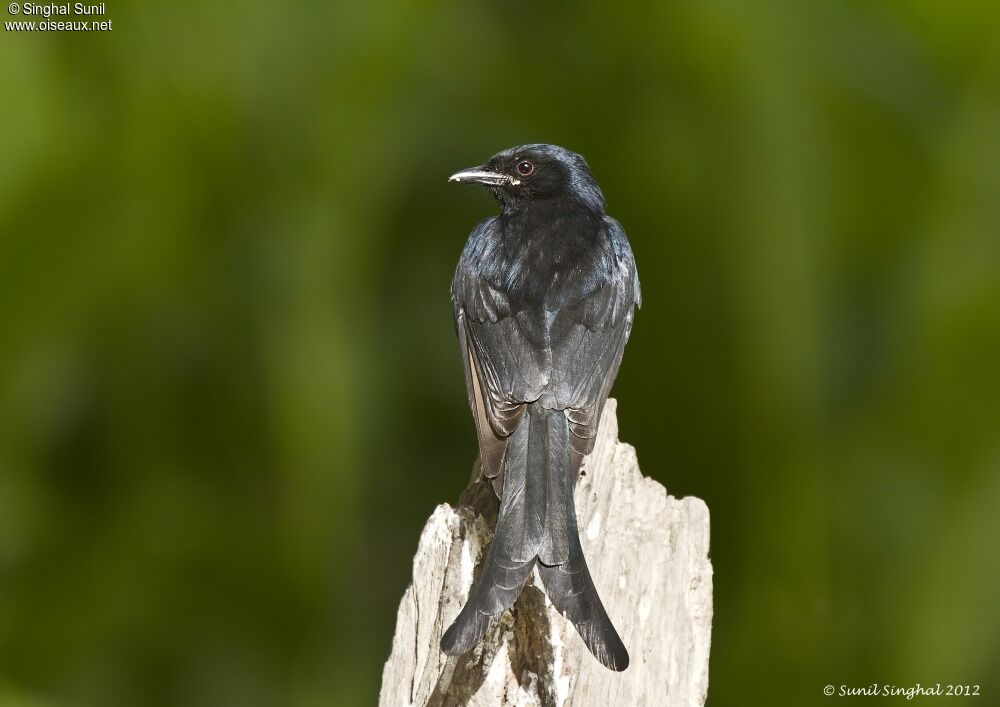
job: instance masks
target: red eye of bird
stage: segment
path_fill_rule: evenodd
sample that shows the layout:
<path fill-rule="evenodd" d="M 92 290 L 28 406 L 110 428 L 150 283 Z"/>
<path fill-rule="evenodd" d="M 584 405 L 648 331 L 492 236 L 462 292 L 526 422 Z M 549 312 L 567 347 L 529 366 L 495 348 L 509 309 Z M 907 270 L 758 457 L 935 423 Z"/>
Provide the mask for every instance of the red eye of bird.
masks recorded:
<path fill-rule="evenodd" d="M 534 166 L 531 162 L 527 161 L 522 161 L 517 164 L 517 169 L 518 173 L 522 176 L 527 176 L 531 174 L 534 170 Z"/>

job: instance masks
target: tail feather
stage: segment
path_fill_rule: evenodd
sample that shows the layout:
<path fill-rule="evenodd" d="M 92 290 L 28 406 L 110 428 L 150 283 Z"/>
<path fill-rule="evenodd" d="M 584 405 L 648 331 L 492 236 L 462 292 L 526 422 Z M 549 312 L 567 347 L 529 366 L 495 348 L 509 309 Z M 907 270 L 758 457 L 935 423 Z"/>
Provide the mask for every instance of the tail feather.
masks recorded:
<path fill-rule="evenodd" d="M 512 606 L 535 565 L 535 557 L 538 540 L 541 534 L 541 521 L 534 510 L 538 506 L 536 484 L 527 484 L 527 466 L 529 423 L 523 419 L 509 439 L 504 464 L 504 485 L 495 535 L 482 566 L 480 577 L 472 588 L 466 604 L 442 638 L 442 650 L 449 655 L 458 655 L 472 648 L 485 634 L 489 627 L 501 614 Z"/>
<path fill-rule="evenodd" d="M 627 667 L 630 658 L 599 598 L 584 557 L 578 533 L 573 493 L 578 466 L 571 455 L 569 420 L 564 412 L 530 405 L 525 416 L 509 439 L 504 465 L 504 482 L 496 533 L 483 564 L 482 572 L 461 612 L 442 638 L 442 648 L 449 656 L 464 653 L 479 641 L 499 615 L 511 607 L 537 563 L 546 592 L 555 608 L 573 623 L 591 652 L 608 668 L 620 671 Z"/>
<path fill-rule="evenodd" d="M 553 605 L 562 615 L 572 622 L 591 653 L 603 664 L 611 670 L 624 671 L 629 665 L 629 654 L 605 610 L 595 587 L 578 541 L 572 547 L 570 561 L 560 566 L 538 565 L 545 591 Z"/>
<path fill-rule="evenodd" d="M 537 476 L 544 478 L 545 508 L 544 528 L 538 553 L 539 561 L 547 565 L 560 565 L 569 559 L 569 517 L 573 515 L 573 493 L 576 471 L 572 466 L 570 457 L 569 422 L 564 412 L 560 410 L 540 410 L 530 412 L 533 427 L 530 439 L 539 441 L 539 455 L 533 459 L 529 456 L 529 468 L 538 470 Z M 572 524 L 575 529 L 575 517 Z"/>
<path fill-rule="evenodd" d="M 496 558 L 497 544 L 494 540 L 487 555 L 482 573 L 477 583 L 473 588 L 468 600 L 458 616 L 442 637 L 442 650 L 449 655 L 459 655 L 467 651 L 480 641 L 493 622 L 515 602 L 536 563 L 534 559 L 524 564 L 506 563 Z"/>
<path fill-rule="evenodd" d="M 523 419 L 510 438 L 504 473 L 505 477 L 498 520 L 496 543 L 498 539 L 503 543 L 504 555 L 519 564 L 532 561 L 537 554 L 544 528 L 545 497 L 544 474 L 538 474 L 539 448 L 544 442 L 539 439 L 537 424 L 529 411 L 527 419 Z"/>

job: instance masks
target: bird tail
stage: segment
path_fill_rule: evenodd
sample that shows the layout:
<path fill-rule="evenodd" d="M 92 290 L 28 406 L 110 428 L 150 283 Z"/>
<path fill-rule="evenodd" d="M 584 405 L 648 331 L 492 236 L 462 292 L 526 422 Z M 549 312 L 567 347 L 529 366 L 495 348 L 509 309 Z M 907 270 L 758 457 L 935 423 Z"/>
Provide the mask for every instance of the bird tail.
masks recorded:
<path fill-rule="evenodd" d="M 601 663 L 613 670 L 625 670 L 629 661 L 628 653 L 603 607 L 584 558 L 577 526 L 573 491 L 578 470 L 571 454 L 569 422 L 564 411 L 547 409 L 532 403 L 509 440 L 504 465 L 504 482 L 496 533 L 486 557 L 480 577 L 458 617 L 442 638 L 442 648 L 449 656 L 464 653 L 480 640 L 494 620 L 513 604 L 537 562 L 546 592 L 555 608 L 574 624 L 588 648 Z"/>
<path fill-rule="evenodd" d="M 526 534 L 534 532 L 539 524 L 533 509 L 537 491 L 533 482 L 530 486 L 527 466 L 530 420 L 526 415 L 508 439 L 503 468 L 504 483 L 495 535 L 482 566 L 481 574 L 471 590 L 468 600 L 458 616 L 442 637 L 442 650 L 448 655 L 459 655 L 471 649 L 483 636 L 496 618 L 513 605 L 536 563 L 535 553 L 530 542 L 525 540 Z"/>

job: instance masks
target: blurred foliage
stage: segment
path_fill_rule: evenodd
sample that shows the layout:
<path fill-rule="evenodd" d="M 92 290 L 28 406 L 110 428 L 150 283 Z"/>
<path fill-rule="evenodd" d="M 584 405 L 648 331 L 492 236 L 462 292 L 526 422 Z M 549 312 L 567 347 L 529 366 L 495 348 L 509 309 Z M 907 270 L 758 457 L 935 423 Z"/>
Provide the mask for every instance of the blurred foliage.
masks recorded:
<path fill-rule="evenodd" d="M 0 46 L 0 705 L 371 705 L 421 526 L 436 504 L 458 498 L 475 453 L 448 297 L 451 273 L 469 229 L 495 208 L 486 194 L 445 183 L 447 175 L 512 144 L 549 140 L 585 154 L 634 247 L 646 297 L 616 386 L 623 438 L 637 447 L 642 468 L 678 495 L 699 495 L 712 508 L 716 598 L 710 697 L 712 705 L 814 704 L 826 683 L 982 683 L 982 703 L 995 702 L 1000 651 L 1000 377 L 1000 4 L 919 0 L 644 3 L 571 2 L 160 3 L 108 0 L 111 34 L 2 33 Z"/>

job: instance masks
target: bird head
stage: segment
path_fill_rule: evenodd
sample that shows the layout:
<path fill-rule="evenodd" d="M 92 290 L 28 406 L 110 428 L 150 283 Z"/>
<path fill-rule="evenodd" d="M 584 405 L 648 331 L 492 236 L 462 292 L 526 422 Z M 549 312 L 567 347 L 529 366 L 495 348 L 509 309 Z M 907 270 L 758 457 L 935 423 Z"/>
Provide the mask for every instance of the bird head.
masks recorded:
<path fill-rule="evenodd" d="M 583 157 L 562 147 L 546 144 L 530 144 L 512 148 L 499 152 L 482 165 L 457 172 L 448 181 L 479 184 L 487 187 L 505 210 L 514 209 L 535 202 L 556 199 L 573 199 L 596 211 L 604 211 L 604 198 Z"/>

